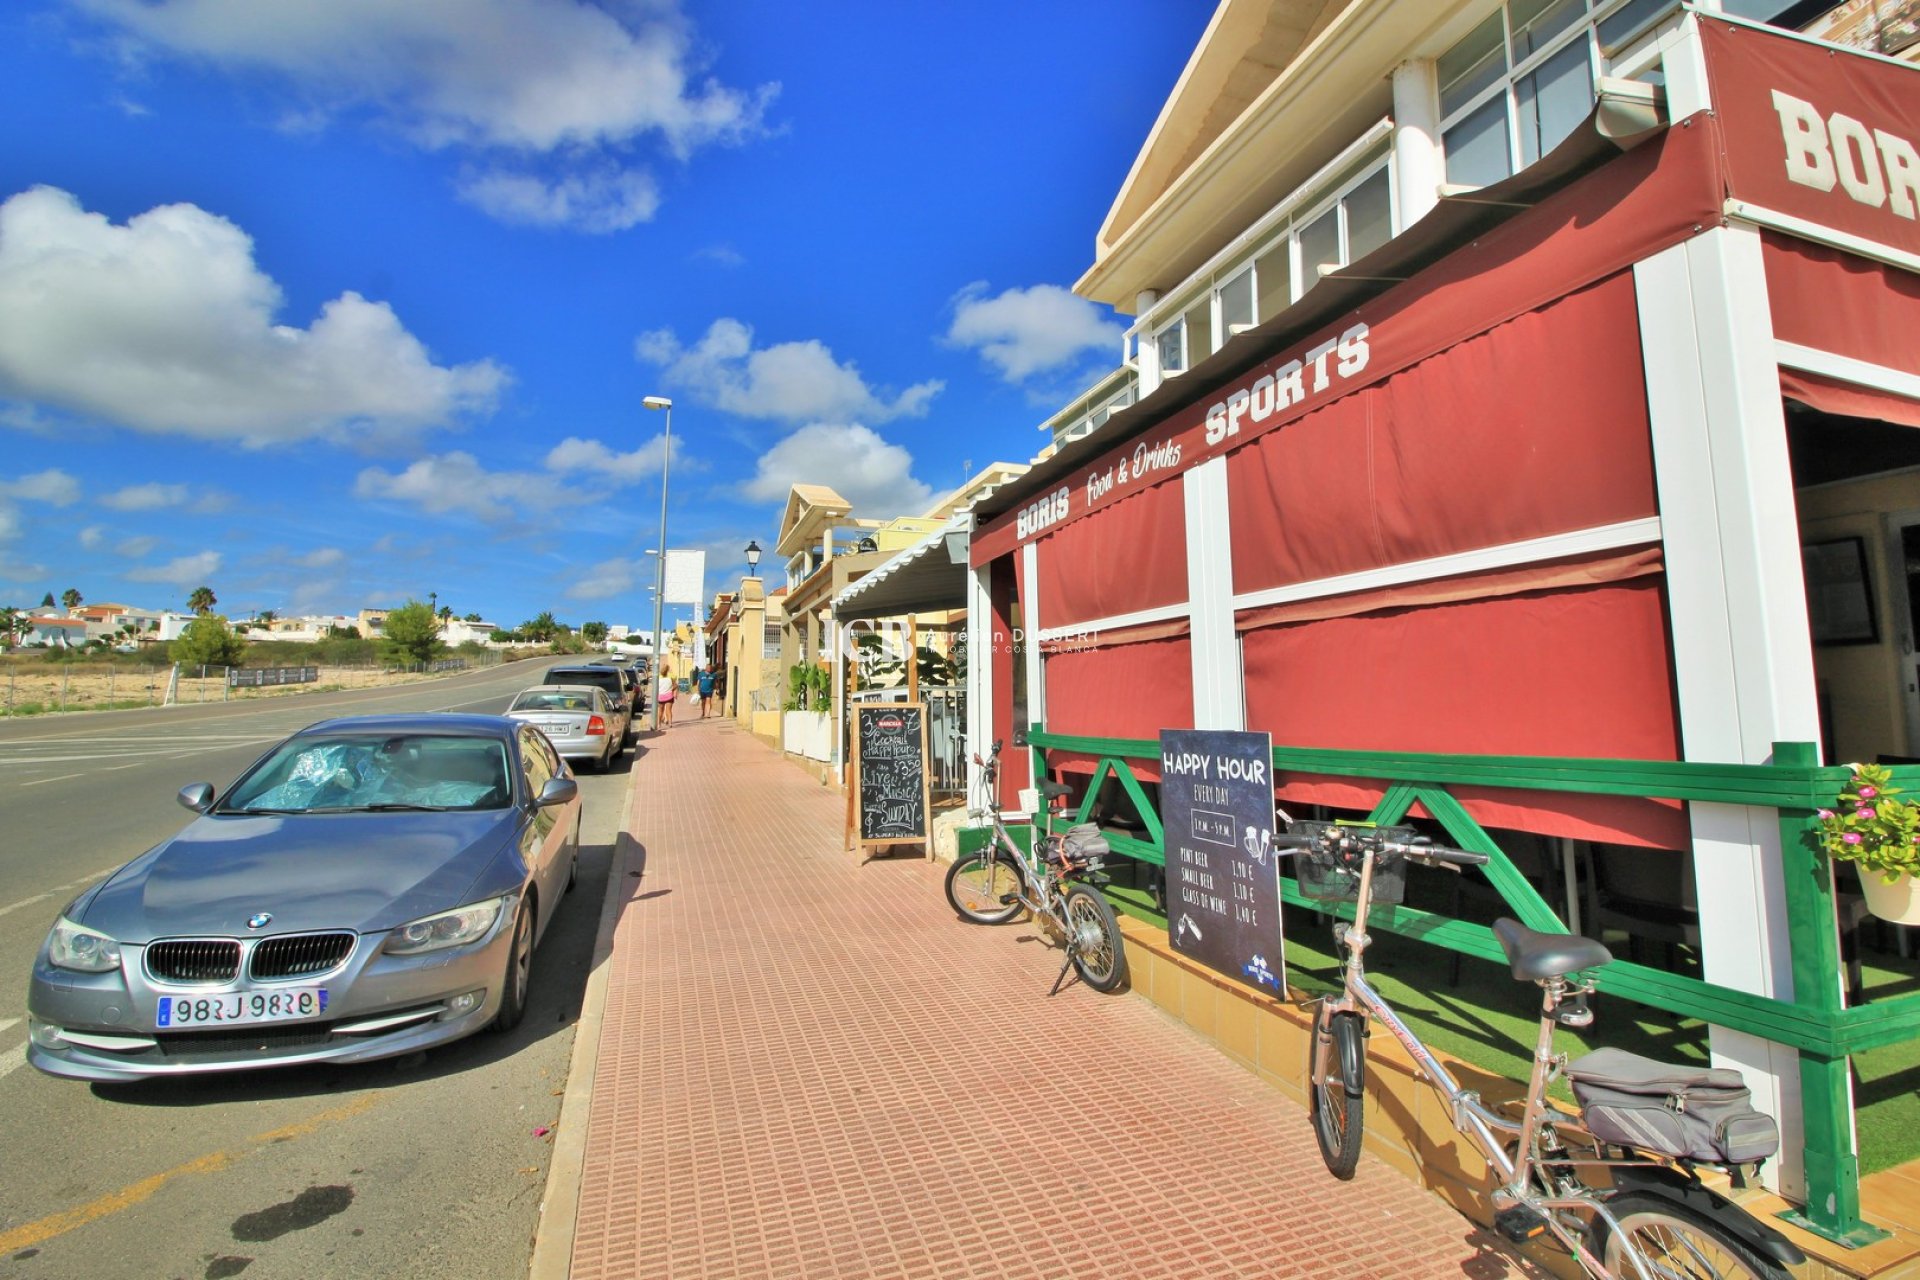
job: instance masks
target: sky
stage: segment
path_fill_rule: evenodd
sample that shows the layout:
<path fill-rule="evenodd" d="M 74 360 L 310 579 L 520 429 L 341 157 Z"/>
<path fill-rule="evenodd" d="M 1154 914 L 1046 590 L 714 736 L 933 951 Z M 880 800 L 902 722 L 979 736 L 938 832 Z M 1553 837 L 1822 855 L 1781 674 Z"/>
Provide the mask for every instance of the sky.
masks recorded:
<path fill-rule="evenodd" d="M 748 540 L 772 548 L 789 485 L 830 484 L 867 516 L 916 514 L 990 461 L 1027 461 L 1046 440 L 1036 426 L 1119 360 L 1123 320 L 1069 291 L 1092 262 L 1095 234 L 1210 15 L 1202 0 L 973 0 L 969 3 L 603 0 L 16 0 L 0 13 L 0 603 L 29 607 L 74 588 L 88 601 L 177 609 L 203 584 L 231 617 L 340 613 L 429 599 L 509 628 L 548 610 L 562 621 L 650 625 L 663 465 L 668 459 L 668 546 L 707 551 L 707 594 L 738 582 Z M 672 399 L 670 452 L 664 414 L 643 408 L 648 395 Z"/>

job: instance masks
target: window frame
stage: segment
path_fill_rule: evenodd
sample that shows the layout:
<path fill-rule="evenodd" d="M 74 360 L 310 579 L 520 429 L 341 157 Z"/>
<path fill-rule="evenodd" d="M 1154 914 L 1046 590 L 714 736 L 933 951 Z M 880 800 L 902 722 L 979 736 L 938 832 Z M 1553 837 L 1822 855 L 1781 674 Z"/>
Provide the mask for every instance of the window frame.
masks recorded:
<path fill-rule="evenodd" d="M 1500 0 L 1496 11 L 1501 19 L 1500 58 L 1504 71 L 1496 80 L 1441 116 L 1436 132 L 1441 144 L 1443 170 L 1451 187 L 1475 190 L 1477 185 L 1452 181 L 1446 139 L 1453 130 L 1492 101 L 1500 100 L 1505 111 L 1506 178 L 1523 171 L 1523 124 L 1518 87 L 1578 41 L 1585 41 L 1591 94 L 1596 96 L 1599 78 L 1622 71 L 1630 63 L 1642 70 L 1647 64 L 1648 36 L 1679 11 L 1678 0 L 1651 14 L 1610 48 L 1601 40 L 1600 27 L 1640 0 L 1580 0 L 1584 11 L 1564 29 L 1520 60 L 1514 60 L 1512 0 Z M 1551 150 L 1557 142 L 1542 146 L 1542 156 Z M 1444 58 L 1459 41 L 1438 56 Z"/>
<path fill-rule="evenodd" d="M 1285 205 L 1320 181 L 1321 189 L 1298 213 L 1291 212 L 1266 234 L 1207 269 L 1204 284 L 1179 290 L 1154 306 L 1154 313 L 1170 312 L 1170 320 L 1143 333 L 1158 353 L 1162 337 L 1177 330 L 1184 359 L 1179 370 L 1158 369 L 1162 379 L 1178 376 L 1220 349 L 1231 339 L 1221 296 L 1223 287 L 1245 274 L 1249 280 L 1254 326 L 1274 317 L 1260 314 L 1261 286 L 1258 263 L 1284 242 L 1289 266 L 1288 296 L 1282 310 L 1300 301 L 1320 280 L 1317 270 L 1309 284 L 1306 280 L 1300 234 L 1331 210 L 1336 210 L 1337 269 L 1350 265 L 1353 260 L 1348 202 L 1355 191 L 1384 173 L 1388 192 L 1389 243 L 1403 230 L 1400 194 L 1390 138 L 1375 143 L 1349 164 L 1344 178 L 1328 185 L 1324 171 L 1289 195 Z M 1214 341 L 1211 350 L 1195 355 L 1187 331 L 1186 318 L 1203 296 L 1207 302 Z"/>

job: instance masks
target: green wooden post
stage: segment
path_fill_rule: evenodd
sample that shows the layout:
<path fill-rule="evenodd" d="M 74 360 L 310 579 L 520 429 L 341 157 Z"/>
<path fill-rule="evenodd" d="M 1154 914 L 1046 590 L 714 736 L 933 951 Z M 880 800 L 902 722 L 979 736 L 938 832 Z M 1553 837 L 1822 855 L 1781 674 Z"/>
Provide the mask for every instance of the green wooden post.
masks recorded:
<path fill-rule="evenodd" d="M 1781 1215 L 1797 1225 L 1829 1239 L 1858 1248 L 1888 1235 L 1860 1218 L 1858 1158 L 1853 1143 L 1853 1117 L 1848 1056 L 1803 1048 L 1799 1052 L 1800 1087 L 1804 1136 L 1803 1158 L 1807 1192 L 1805 1206 Z M 1779 828 L 1796 1006 L 1834 1022 L 1841 1016 L 1839 977 L 1841 970 L 1829 860 L 1818 845 L 1818 818 L 1813 810 L 1780 807 Z M 1820 765 L 1816 746 L 1808 743 L 1774 743 L 1773 762 L 1780 766 L 1810 768 Z"/>

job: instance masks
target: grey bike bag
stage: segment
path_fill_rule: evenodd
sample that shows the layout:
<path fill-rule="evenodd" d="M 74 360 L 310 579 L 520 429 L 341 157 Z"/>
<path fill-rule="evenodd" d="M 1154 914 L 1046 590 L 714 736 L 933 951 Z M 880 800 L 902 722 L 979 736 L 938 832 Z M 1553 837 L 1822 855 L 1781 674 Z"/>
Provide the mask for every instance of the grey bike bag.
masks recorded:
<path fill-rule="evenodd" d="M 1071 826 L 1062 838 L 1066 855 L 1074 862 L 1093 863 L 1104 859 L 1110 852 L 1110 845 L 1096 824 L 1087 823 Z"/>
<path fill-rule="evenodd" d="M 1779 1133 L 1774 1119 L 1753 1107 L 1750 1094 L 1739 1071 L 1665 1064 L 1613 1048 L 1602 1048 L 1571 1062 L 1565 1070 L 1590 1132 L 1603 1141 L 1676 1157 L 1719 1164 L 1744 1164 L 1768 1158 L 1779 1149 Z"/>

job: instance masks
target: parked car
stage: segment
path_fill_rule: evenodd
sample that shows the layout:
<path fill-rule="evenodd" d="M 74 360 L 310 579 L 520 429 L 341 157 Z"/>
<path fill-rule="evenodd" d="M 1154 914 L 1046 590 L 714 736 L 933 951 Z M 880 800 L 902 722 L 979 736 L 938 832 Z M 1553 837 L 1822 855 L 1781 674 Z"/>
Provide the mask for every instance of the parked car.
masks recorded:
<path fill-rule="evenodd" d="M 271 749 L 219 797 L 207 782 L 183 788 L 179 801 L 198 816 L 186 828 L 80 894 L 61 914 L 35 959 L 28 996 L 29 1063 L 49 1074 L 97 1082 L 319 1062 L 362 1062 L 410 1053 L 491 1028 L 511 1030 L 525 1013 L 536 947 L 577 874 L 581 806 L 575 777 L 535 727 L 505 717 L 444 715 L 339 718 L 310 726 Z"/>
<path fill-rule="evenodd" d="M 510 718 L 538 726 L 562 757 L 570 761 L 584 761 L 597 772 L 605 772 L 624 752 L 631 717 L 625 705 L 611 700 L 603 689 L 588 685 L 543 685 L 517 694 L 505 714 Z"/>
<path fill-rule="evenodd" d="M 544 685 L 590 685 L 603 689 L 610 699 L 620 702 L 632 712 L 633 702 L 621 670 L 613 666 L 601 664 L 555 666 L 547 670 L 540 681 Z"/>

